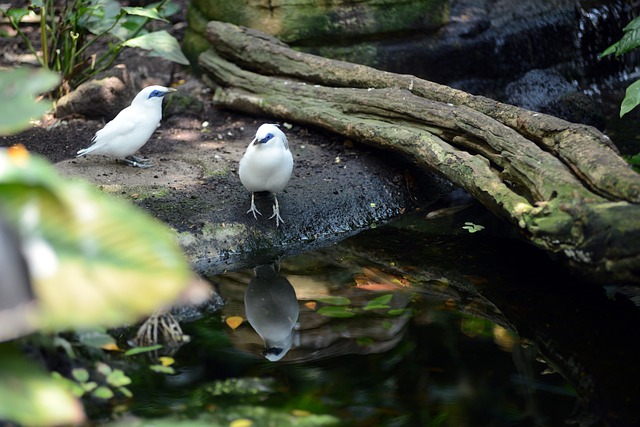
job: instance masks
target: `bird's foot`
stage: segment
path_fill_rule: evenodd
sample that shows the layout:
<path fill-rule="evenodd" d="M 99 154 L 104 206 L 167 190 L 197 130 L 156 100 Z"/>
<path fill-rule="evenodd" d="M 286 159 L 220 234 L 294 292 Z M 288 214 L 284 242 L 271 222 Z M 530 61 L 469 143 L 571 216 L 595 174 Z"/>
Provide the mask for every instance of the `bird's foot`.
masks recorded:
<path fill-rule="evenodd" d="M 143 158 L 134 156 L 129 156 L 124 159 L 123 160 L 130 165 L 134 167 L 147 168 L 154 166 L 152 165 L 154 164 L 150 163 L 151 160 L 147 158 Z"/>
<path fill-rule="evenodd" d="M 274 194 L 275 203 L 273 206 L 273 213 L 269 218 L 269 219 L 276 218 L 276 227 L 278 227 L 280 223 L 284 223 L 284 221 L 281 217 L 279 213 L 279 206 L 277 198 Z"/>
<path fill-rule="evenodd" d="M 251 206 L 249 210 L 245 213 L 252 213 L 255 219 L 257 219 L 257 217 L 256 213 L 260 215 L 262 215 L 258 210 L 256 206 L 255 205 L 255 197 L 254 193 L 252 193 L 251 200 Z"/>

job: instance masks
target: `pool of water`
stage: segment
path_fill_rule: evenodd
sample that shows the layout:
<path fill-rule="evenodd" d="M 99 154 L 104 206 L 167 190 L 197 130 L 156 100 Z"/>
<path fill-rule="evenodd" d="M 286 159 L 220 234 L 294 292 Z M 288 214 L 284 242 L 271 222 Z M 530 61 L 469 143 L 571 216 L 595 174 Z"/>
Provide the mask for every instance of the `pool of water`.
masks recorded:
<path fill-rule="evenodd" d="M 253 270 L 238 271 L 212 278 L 227 303 L 221 312 L 183 326 L 192 339 L 174 354 L 176 375 L 140 373 L 131 387 L 135 397 L 131 412 L 142 418 L 169 417 L 168 426 L 180 419 L 196 424 L 241 426 L 332 425 L 365 426 L 462 426 L 563 425 L 568 421 L 606 425 L 634 425 L 640 418 L 635 412 L 640 394 L 639 352 L 635 343 L 640 324 L 634 289 L 616 290 L 599 287 L 574 279 L 547 255 L 511 235 L 511 230 L 473 203 L 462 210 L 427 219 L 427 212 L 416 212 L 390 224 L 367 231 L 328 248 L 276 261 L 273 276 L 258 283 Z M 290 349 L 278 362 L 264 358 L 265 343 L 247 319 L 247 307 L 263 332 L 267 324 L 286 329 L 288 324 L 278 313 L 299 311 Z M 270 286 L 277 291 L 258 294 L 269 304 L 260 318 L 260 301 L 245 305 L 244 295 L 248 287 Z M 237 317 L 245 320 L 234 329 L 225 322 Z M 287 287 L 294 289 L 297 300 L 289 301 Z"/>

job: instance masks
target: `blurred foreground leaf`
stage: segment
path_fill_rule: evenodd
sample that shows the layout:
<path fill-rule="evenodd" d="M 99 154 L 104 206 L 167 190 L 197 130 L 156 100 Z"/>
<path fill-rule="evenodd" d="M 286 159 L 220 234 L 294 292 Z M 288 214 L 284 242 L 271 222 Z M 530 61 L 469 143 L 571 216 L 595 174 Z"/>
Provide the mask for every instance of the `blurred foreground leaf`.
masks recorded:
<path fill-rule="evenodd" d="M 29 125 L 29 121 L 40 117 L 52 107 L 51 102 L 45 100 L 35 103 L 36 97 L 55 88 L 59 81 L 59 76 L 55 73 L 42 69 L 35 69 L 19 68 L 0 71 L 0 116 L 0 135 L 6 135 L 26 129 Z"/>
<path fill-rule="evenodd" d="M 31 317 L 32 326 L 46 330 L 59 330 L 77 327 L 112 326 L 133 322 L 174 300 L 188 282 L 190 269 L 172 235 L 165 226 L 125 202 L 101 193 L 89 184 L 63 180 L 45 160 L 34 156 L 11 154 L 6 150 L 0 150 L 0 212 L 19 234 L 30 271 L 37 308 Z"/>
<path fill-rule="evenodd" d="M 22 425 L 33 425 L 44 426 L 81 424 L 85 417 L 82 406 L 78 400 L 48 373 L 43 371 L 34 363 L 28 361 L 11 343 L 0 345 L 0 397 L 0 419 L 14 421 Z"/>

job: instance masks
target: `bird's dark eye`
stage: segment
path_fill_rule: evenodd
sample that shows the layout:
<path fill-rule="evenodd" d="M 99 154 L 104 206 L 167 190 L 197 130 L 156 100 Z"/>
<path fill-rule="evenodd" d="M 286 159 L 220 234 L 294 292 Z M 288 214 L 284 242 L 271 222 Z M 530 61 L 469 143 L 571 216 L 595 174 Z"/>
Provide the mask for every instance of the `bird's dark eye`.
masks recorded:
<path fill-rule="evenodd" d="M 265 139 L 264 137 L 265 142 L 268 141 L 273 138 L 273 134 L 269 133 L 265 136 Z"/>
<path fill-rule="evenodd" d="M 149 96 L 149 98 L 156 97 L 158 97 L 160 94 L 158 90 L 154 90 L 154 92 L 153 90 Z"/>

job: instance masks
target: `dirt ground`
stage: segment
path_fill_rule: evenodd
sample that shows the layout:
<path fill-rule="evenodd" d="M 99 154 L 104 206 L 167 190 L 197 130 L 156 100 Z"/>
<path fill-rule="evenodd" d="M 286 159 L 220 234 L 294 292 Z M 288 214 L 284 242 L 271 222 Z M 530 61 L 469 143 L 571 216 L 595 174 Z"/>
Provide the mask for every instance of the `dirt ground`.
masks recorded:
<path fill-rule="evenodd" d="M 242 186 L 237 175 L 238 162 L 260 123 L 277 122 L 267 117 L 255 117 L 218 109 L 211 101 L 213 92 L 186 68 L 158 58 L 150 58 L 142 51 L 128 48 L 120 58 L 136 85 L 135 91 L 150 84 L 160 84 L 178 89 L 166 102 L 165 113 L 160 127 L 138 154 L 151 158 L 155 166 L 148 169 L 134 168 L 103 156 L 74 157 L 77 151 L 89 145 L 92 136 L 109 118 L 86 119 L 80 111 L 65 117 L 46 116 L 31 128 L 19 134 L 0 138 L 0 146 L 22 143 L 30 152 L 46 156 L 66 177 L 91 181 L 104 191 L 133 202 L 174 229 L 180 242 L 198 271 L 211 274 L 232 268 L 247 266 L 335 241 L 435 200 L 449 188 L 447 184 L 417 170 L 388 154 L 376 152 L 335 135 L 294 123 L 279 123 L 288 136 L 294 158 L 294 172 L 288 187 L 278 197 L 285 224 L 279 228 L 265 215 L 256 219 L 246 214 L 251 196 Z M 20 40 L 2 41 L 2 65 L 17 65 L 17 58 L 29 59 Z M 168 30 L 179 38 L 186 25 L 183 16 L 175 19 Z M 257 200 L 258 208 L 264 213 L 271 212 L 271 200 L 267 195 Z"/>

